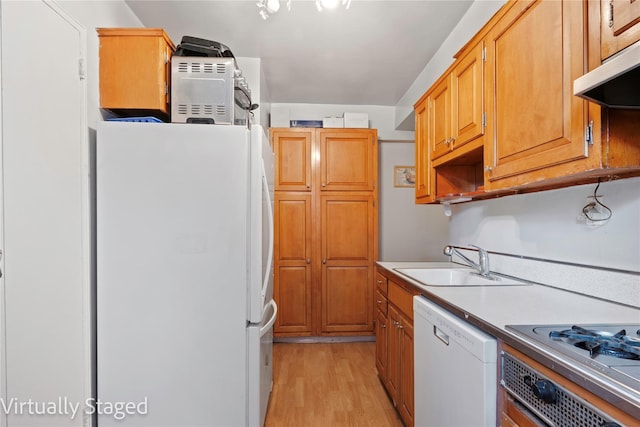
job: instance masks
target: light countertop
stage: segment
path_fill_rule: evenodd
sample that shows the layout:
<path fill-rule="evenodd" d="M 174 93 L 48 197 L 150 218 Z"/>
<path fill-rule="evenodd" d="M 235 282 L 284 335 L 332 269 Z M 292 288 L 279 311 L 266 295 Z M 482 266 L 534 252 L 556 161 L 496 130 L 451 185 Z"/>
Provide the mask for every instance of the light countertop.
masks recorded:
<path fill-rule="evenodd" d="M 507 330 L 505 325 L 583 325 L 605 323 L 636 324 L 640 325 L 640 309 L 564 290 L 537 284 L 518 286 L 473 286 L 463 287 L 429 286 L 394 271 L 397 268 L 457 268 L 464 267 L 459 264 L 444 262 L 381 262 L 378 265 L 421 291 L 422 295 L 483 330 L 522 351 L 547 366 L 552 365 L 558 372 L 607 400 L 614 402 L 620 407 L 633 415 L 640 417 L 640 390 L 637 390 L 637 396 L 626 396 L 620 404 L 621 397 L 610 385 L 598 378 L 591 378 L 584 382 L 584 373 L 570 365 L 557 354 Z"/>

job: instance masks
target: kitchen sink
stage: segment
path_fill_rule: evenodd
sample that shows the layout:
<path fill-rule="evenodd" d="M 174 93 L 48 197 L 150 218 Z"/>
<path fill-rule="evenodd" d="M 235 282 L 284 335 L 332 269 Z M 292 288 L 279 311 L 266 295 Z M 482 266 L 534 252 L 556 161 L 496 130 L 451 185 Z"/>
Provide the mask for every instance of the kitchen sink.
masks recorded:
<path fill-rule="evenodd" d="M 460 269 L 455 269 L 448 268 L 444 269 L 426 268 L 396 268 L 395 271 L 426 286 L 444 287 L 447 286 L 457 286 L 461 287 L 470 286 L 511 286 L 528 285 L 529 283 L 513 279 L 494 276 L 487 278 L 480 275 L 473 270 L 464 268 Z"/>

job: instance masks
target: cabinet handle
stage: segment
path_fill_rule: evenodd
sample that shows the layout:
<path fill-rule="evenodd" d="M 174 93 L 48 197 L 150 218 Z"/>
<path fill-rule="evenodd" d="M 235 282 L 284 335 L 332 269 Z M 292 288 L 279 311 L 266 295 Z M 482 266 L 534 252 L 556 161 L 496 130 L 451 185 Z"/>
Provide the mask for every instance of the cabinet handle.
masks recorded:
<path fill-rule="evenodd" d="M 377 282 L 376 280 L 377 284 L 382 284 L 382 280 L 377 280 Z"/>
<path fill-rule="evenodd" d="M 449 146 L 450 142 L 450 138 L 449 138 L 445 140 L 444 143 L 445 145 Z"/>
<path fill-rule="evenodd" d="M 323 259 L 322 262 L 324 264 L 326 264 L 327 260 L 326 262 L 326 259 Z"/>
<path fill-rule="evenodd" d="M 381 324 L 381 328 L 386 328 L 387 327 L 386 324 Z"/>
<path fill-rule="evenodd" d="M 614 24 L 614 9 L 613 0 L 611 0 L 609 4 L 609 23 L 608 23 L 610 28 L 613 28 Z"/>
<path fill-rule="evenodd" d="M 307 183 L 306 188 L 309 189 L 310 187 L 309 183 L 308 185 Z"/>
<path fill-rule="evenodd" d="M 484 169 L 485 171 L 486 172 L 491 172 L 493 171 L 493 167 L 487 165 L 487 167 L 486 165 Z"/>
<path fill-rule="evenodd" d="M 326 187 L 326 183 L 322 183 L 322 185 L 321 183 L 322 187 Z"/>
<path fill-rule="evenodd" d="M 379 305 L 383 303 L 382 302 L 381 300 L 377 300 L 377 304 Z"/>
<path fill-rule="evenodd" d="M 306 259 L 306 263 L 309 264 L 311 263 L 311 259 Z"/>

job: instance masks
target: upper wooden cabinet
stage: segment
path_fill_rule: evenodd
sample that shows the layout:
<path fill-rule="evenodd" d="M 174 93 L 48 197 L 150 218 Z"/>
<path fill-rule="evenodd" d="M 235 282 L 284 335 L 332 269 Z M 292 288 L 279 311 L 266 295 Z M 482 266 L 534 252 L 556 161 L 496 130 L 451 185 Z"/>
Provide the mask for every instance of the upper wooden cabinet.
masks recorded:
<path fill-rule="evenodd" d="M 444 76 L 440 82 L 436 84 L 427 99 L 428 109 L 428 132 L 427 130 L 428 145 L 431 151 L 431 158 L 435 159 L 449 152 L 452 148 L 452 129 L 451 124 L 453 111 L 451 105 L 452 92 L 451 87 L 451 74 Z"/>
<path fill-rule="evenodd" d="M 310 191 L 312 177 L 311 173 L 312 149 L 312 143 L 315 133 L 315 129 L 290 129 L 271 129 L 271 135 L 272 145 L 277 161 L 274 166 L 275 184 L 275 190 L 286 191 Z"/>
<path fill-rule="evenodd" d="M 485 111 L 484 106 L 484 47 L 481 41 L 471 50 L 459 59 L 452 71 L 442 76 L 440 80 L 427 92 L 428 124 L 426 134 L 431 151 L 431 159 L 434 160 L 446 154 L 459 149 L 468 143 L 484 135 L 484 126 L 483 119 Z"/>
<path fill-rule="evenodd" d="M 370 191 L 375 188 L 377 171 L 373 170 L 378 163 L 374 156 L 378 151 L 371 148 L 377 145 L 377 133 L 367 129 L 329 129 L 325 130 L 319 129 L 316 134 L 320 147 L 320 183 L 322 191 Z"/>
<path fill-rule="evenodd" d="M 164 31 L 158 28 L 97 28 L 99 39 L 99 73 L 100 107 L 122 116 L 145 115 L 153 115 L 166 120 L 170 113 L 170 62 L 175 46 Z"/>
<path fill-rule="evenodd" d="M 271 137 L 277 161 L 275 165 L 275 189 L 282 191 L 311 191 L 315 185 L 322 191 L 372 191 L 376 185 L 377 149 L 371 149 L 377 147 L 377 133 L 375 129 L 338 129 L 276 128 L 271 130 Z"/>
<path fill-rule="evenodd" d="M 427 134 L 429 128 L 428 121 L 429 119 L 428 98 L 424 97 L 415 105 L 415 137 L 416 141 L 415 146 L 416 177 L 415 192 L 416 202 L 424 203 L 433 201 L 432 192 L 431 176 L 432 170 L 430 166 L 431 153 L 430 148 L 427 142 L 428 139 Z"/>
<path fill-rule="evenodd" d="M 538 1 L 532 3 L 518 2 L 505 14 L 486 36 L 487 58 L 488 65 L 486 91 L 490 121 L 485 148 L 485 163 L 489 189 L 501 188 L 521 184 L 530 180 L 526 178 L 501 180 L 525 173 L 532 173 L 550 166 L 588 157 L 588 143 L 585 139 L 586 129 L 590 122 L 600 118 L 588 116 L 587 102 L 573 95 L 573 80 L 586 73 L 584 3 L 580 1 Z"/>
<path fill-rule="evenodd" d="M 509 0 L 479 32 L 456 54 L 457 59 L 414 106 L 416 119 L 416 203 L 442 202 L 453 199 L 484 198 L 590 182 L 606 176 L 631 176 L 640 174 L 640 127 L 634 124 L 640 120 L 640 111 L 606 109 L 573 95 L 573 80 L 602 64 L 600 31 L 607 32 L 604 4 L 597 1 Z M 621 24 L 620 36 L 635 33 L 634 27 L 640 28 L 633 14 L 625 19 L 629 25 Z M 445 115 L 449 98 L 452 111 L 448 119 Z M 606 38 L 602 37 L 602 50 L 606 45 Z"/>
<path fill-rule="evenodd" d="M 601 22 L 601 59 L 605 59 L 609 57 L 635 42 L 640 41 L 640 1 L 636 0 L 601 0 L 600 4 Z"/>

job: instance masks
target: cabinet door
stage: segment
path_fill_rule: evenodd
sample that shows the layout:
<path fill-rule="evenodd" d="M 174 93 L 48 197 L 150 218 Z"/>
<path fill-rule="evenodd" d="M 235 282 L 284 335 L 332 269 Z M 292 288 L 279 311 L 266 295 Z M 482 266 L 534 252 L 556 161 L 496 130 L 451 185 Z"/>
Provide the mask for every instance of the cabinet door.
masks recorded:
<path fill-rule="evenodd" d="M 636 0 L 601 0 L 601 58 L 603 60 L 611 56 L 640 39 L 640 3 Z"/>
<path fill-rule="evenodd" d="M 387 315 L 378 310 L 376 313 L 376 366 L 381 382 L 386 383 L 387 377 L 387 358 L 388 338 Z"/>
<path fill-rule="evenodd" d="M 451 105 L 451 75 L 447 75 L 442 81 L 435 86 L 428 99 L 429 105 L 428 136 L 429 144 L 431 151 L 431 158 L 435 159 L 447 153 L 451 150 L 451 139 L 452 135 L 451 128 L 451 116 L 452 112 Z"/>
<path fill-rule="evenodd" d="M 429 117 L 428 98 L 424 98 L 420 103 L 415 106 L 415 151 L 416 173 L 416 180 L 415 193 L 416 203 L 427 203 L 433 201 L 431 196 L 432 192 L 431 186 L 432 182 L 430 159 L 430 150 L 428 134 L 429 124 Z"/>
<path fill-rule="evenodd" d="M 481 137 L 484 133 L 483 117 L 484 111 L 483 93 L 484 87 L 484 62 L 483 57 L 484 45 L 481 41 L 474 49 L 461 59 L 459 63 L 452 72 L 452 100 L 453 104 L 452 125 L 453 134 L 451 143 L 455 149 L 477 138 Z"/>
<path fill-rule="evenodd" d="M 321 299 L 321 332 L 373 332 L 373 292 L 374 275 L 375 243 L 374 226 L 377 220 L 374 205 L 374 199 L 371 194 L 361 195 L 322 195 L 321 200 Z"/>
<path fill-rule="evenodd" d="M 539 171 L 547 167 L 587 157 L 588 152 L 584 137 L 587 120 L 586 102 L 573 95 L 572 87 L 574 79 L 584 74 L 585 69 L 584 36 L 586 30 L 584 20 L 583 1 L 538 1 L 534 2 L 517 2 L 488 34 L 485 41 L 487 50 L 487 74 L 486 97 L 491 124 L 487 130 L 488 139 L 485 148 L 489 183 L 491 190 L 521 183 L 516 180 L 504 181 L 499 180 L 528 172 Z M 530 175 L 530 180 L 542 179 L 543 173 L 539 176 Z"/>
<path fill-rule="evenodd" d="M 311 264 L 311 195 L 303 193 L 276 193 L 274 203 L 275 231 L 274 253 L 275 261 L 274 298 L 278 306 L 278 314 L 274 329 L 274 334 L 293 333 L 312 333 L 312 314 L 311 305 L 312 301 L 311 286 L 312 275 Z"/>
<path fill-rule="evenodd" d="M 387 376 L 386 387 L 395 407 L 397 407 L 399 395 L 399 390 L 401 378 L 400 376 L 401 352 L 400 348 L 401 342 L 400 336 L 401 332 L 399 328 L 400 322 L 400 316 L 395 306 L 389 305 L 388 318 L 388 348 L 388 353 Z"/>
<path fill-rule="evenodd" d="M 413 326 L 411 322 L 401 315 L 399 328 L 401 332 L 400 335 L 400 376 L 399 403 L 398 407 L 400 414 L 405 426 L 412 426 L 414 422 L 414 361 Z"/>
<path fill-rule="evenodd" d="M 169 104 L 170 59 L 175 49 L 174 45 L 162 29 L 146 28 L 98 28 L 99 37 L 100 75 L 99 83 L 100 87 L 100 107 L 120 113 L 125 113 L 129 110 L 143 110 L 158 111 L 168 115 L 170 111 Z"/>
<path fill-rule="evenodd" d="M 377 172 L 377 131 L 370 129 L 359 130 L 349 129 L 318 130 L 320 151 L 320 183 L 322 191 L 346 190 L 359 191 L 370 191 L 374 189 Z"/>
<path fill-rule="evenodd" d="M 310 191 L 312 180 L 312 152 L 311 154 L 314 129 L 287 129 L 272 129 L 271 133 L 272 145 L 274 150 L 275 160 L 274 170 L 276 191 Z"/>
<path fill-rule="evenodd" d="M 614 35 L 619 35 L 630 28 L 637 23 L 640 22 L 640 4 L 635 0 L 612 0 L 613 10 L 613 27 Z"/>

